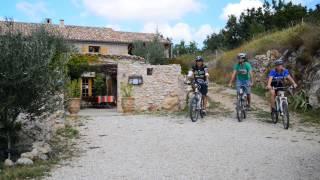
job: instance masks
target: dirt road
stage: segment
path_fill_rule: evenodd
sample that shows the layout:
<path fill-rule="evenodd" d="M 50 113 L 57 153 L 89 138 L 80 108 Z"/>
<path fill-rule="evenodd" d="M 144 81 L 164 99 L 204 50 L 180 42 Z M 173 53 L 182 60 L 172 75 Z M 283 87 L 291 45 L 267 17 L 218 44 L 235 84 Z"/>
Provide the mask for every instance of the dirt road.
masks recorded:
<path fill-rule="evenodd" d="M 253 114 L 246 120 L 240 123 L 235 120 L 233 113 L 212 115 L 195 123 L 183 116 L 152 116 L 148 115 L 122 116 L 114 112 L 91 110 L 85 110 L 80 113 L 91 118 L 81 129 L 82 136 L 78 146 L 84 152 L 78 157 L 74 158 L 67 164 L 53 170 L 52 176 L 46 179 L 66 180 L 93 179 L 93 180 L 118 179 L 221 179 L 264 179 L 268 180 L 273 179 L 289 180 L 296 179 L 320 179 L 320 135 L 316 128 L 300 128 L 295 126 L 286 131 L 281 126 L 258 120 Z M 220 96 L 213 99 L 216 100 L 222 97 L 223 102 L 227 102 L 227 98 L 233 98 L 224 92 L 225 97 Z M 220 103 L 225 109 L 232 108 L 232 104 Z M 214 89 L 211 95 L 217 95 L 218 90 Z"/>

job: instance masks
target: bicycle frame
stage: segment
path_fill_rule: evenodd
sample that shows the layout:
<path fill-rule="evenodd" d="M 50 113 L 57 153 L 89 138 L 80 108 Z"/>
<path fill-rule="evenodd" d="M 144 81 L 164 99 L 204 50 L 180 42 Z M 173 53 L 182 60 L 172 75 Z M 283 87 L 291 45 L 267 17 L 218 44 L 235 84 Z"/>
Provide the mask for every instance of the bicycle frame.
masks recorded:
<path fill-rule="evenodd" d="M 288 100 L 286 96 L 285 95 L 285 91 L 278 91 L 277 95 L 276 96 L 276 108 L 277 112 L 278 112 L 282 113 L 283 111 L 282 106 L 284 102 L 288 104 Z"/>
<path fill-rule="evenodd" d="M 200 86 L 199 84 L 195 83 L 193 84 L 195 85 L 193 85 L 195 89 L 194 91 L 194 95 L 198 100 L 197 108 L 198 110 L 202 110 L 202 97 L 203 99 L 202 95 L 199 90 Z"/>

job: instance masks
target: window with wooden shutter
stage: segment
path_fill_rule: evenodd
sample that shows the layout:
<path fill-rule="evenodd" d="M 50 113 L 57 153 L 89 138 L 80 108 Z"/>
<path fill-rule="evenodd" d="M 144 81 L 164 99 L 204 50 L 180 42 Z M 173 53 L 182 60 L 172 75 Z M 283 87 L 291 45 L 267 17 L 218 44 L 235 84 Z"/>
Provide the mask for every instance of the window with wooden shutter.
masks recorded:
<path fill-rule="evenodd" d="M 107 55 L 108 54 L 108 50 L 107 47 L 101 47 L 101 54 L 103 55 Z"/>
<path fill-rule="evenodd" d="M 90 51 L 88 51 L 88 46 L 87 45 L 83 45 L 82 48 L 82 54 L 86 54 Z"/>

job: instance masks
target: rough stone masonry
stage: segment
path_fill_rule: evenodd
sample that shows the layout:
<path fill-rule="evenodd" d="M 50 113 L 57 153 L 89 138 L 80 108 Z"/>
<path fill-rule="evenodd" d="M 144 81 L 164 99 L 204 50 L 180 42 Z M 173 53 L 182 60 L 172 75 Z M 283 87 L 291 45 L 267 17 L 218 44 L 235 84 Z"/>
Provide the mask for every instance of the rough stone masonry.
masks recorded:
<path fill-rule="evenodd" d="M 118 111 L 122 112 L 121 103 L 121 83 L 127 84 L 129 76 L 141 76 L 143 79 L 143 84 L 139 85 L 134 85 L 133 92 L 133 96 L 135 99 L 135 111 L 153 111 L 160 110 L 177 111 L 185 107 L 186 91 L 184 84 L 184 79 L 182 74 L 181 76 L 181 69 L 180 65 L 154 65 L 146 64 L 141 62 L 137 62 L 131 63 L 122 62 L 118 64 L 118 72 L 117 76 L 118 82 Z M 147 72 L 149 68 L 149 75 Z"/>

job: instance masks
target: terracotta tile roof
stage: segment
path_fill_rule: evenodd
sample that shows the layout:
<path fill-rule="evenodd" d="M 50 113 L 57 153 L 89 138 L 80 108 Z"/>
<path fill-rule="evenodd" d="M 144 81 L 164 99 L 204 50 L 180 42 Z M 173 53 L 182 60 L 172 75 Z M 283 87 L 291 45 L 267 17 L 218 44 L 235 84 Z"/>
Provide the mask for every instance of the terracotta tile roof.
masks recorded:
<path fill-rule="evenodd" d="M 79 26 L 71 25 L 66 25 L 62 26 L 55 24 L 28 23 L 18 22 L 14 22 L 13 26 L 17 30 L 21 31 L 26 34 L 28 34 L 34 29 L 41 26 L 45 25 L 45 27 L 49 28 L 55 31 L 59 32 L 67 39 L 74 41 L 90 41 L 105 42 L 126 43 L 130 43 L 138 40 L 146 42 L 152 41 L 156 34 L 150 33 L 124 32 L 120 31 L 116 31 L 110 28 L 98 27 Z M 0 20 L 0 31 L 6 27 L 5 22 Z M 166 43 L 170 43 L 169 39 L 161 38 L 161 42 Z"/>

